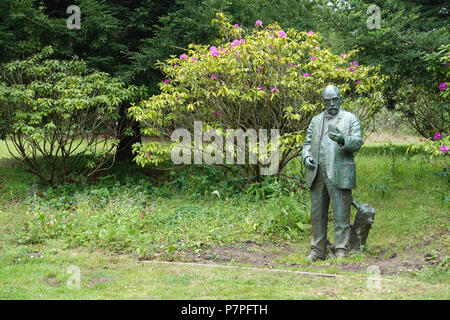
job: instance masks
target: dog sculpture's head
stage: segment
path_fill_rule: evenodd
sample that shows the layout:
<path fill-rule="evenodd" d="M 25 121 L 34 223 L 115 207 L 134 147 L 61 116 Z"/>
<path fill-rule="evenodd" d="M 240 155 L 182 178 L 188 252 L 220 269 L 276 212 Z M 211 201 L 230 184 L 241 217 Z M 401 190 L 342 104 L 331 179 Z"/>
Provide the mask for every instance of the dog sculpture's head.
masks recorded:
<path fill-rule="evenodd" d="M 359 207 L 359 219 L 365 223 L 370 224 L 370 225 L 373 224 L 374 218 L 376 213 L 375 209 L 368 204 L 361 204 Z"/>

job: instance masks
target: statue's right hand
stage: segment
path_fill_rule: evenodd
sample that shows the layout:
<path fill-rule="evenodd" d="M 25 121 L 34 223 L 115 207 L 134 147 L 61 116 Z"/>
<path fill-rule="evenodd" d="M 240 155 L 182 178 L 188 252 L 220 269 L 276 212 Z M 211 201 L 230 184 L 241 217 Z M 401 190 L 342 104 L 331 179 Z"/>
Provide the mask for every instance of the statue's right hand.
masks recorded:
<path fill-rule="evenodd" d="M 306 157 L 304 161 L 306 167 L 310 169 L 314 169 L 316 166 L 313 159 L 309 156 L 310 157 Z"/>

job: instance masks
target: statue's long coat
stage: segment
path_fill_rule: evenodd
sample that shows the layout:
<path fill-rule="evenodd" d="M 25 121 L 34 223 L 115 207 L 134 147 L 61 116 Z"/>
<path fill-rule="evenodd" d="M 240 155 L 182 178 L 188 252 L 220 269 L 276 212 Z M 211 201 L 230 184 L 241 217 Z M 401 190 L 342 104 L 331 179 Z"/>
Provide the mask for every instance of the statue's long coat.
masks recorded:
<path fill-rule="evenodd" d="M 302 156 L 303 162 L 307 156 L 312 157 L 316 166 L 319 162 L 320 148 L 324 147 L 326 156 L 325 159 L 321 159 L 325 166 L 328 179 L 337 187 L 343 189 L 351 189 L 356 188 L 356 172 L 354 158 L 354 152 L 358 151 L 362 144 L 362 133 L 360 121 L 357 116 L 342 109 L 337 114 L 330 122 L 344 135 L 345 141 L 342 146 L 330 139 L 327 135 L 328 124 L 323 129 L 324 119 L 324 112 L 314 117 L 311 122 L 308 128 L 302 152 Z M 317 166 L 314 169 L 307 169 L 307 175 L 306 184 L 309 189 L 313 182 L 317 172 Z M 324 142 L 322 145 L 320 140 L 322 133 L 324 129 L 323 136 Z"/>

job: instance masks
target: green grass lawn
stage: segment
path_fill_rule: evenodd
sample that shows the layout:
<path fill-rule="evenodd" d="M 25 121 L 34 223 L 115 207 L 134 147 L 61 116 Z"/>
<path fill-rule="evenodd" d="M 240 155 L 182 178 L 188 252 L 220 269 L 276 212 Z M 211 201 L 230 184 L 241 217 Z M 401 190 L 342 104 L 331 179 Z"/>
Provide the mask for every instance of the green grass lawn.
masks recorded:
<path fill-rule="evenodd" d="M 228 179 L 217 169 L 205 167 L 189 168 L 180 172 L 169 172 L 159 176 L 134 166 L 122 166 L 93 182 L 64 185 L 53 189 L 40 185 L 38 179 L 22 170 L 8 155 L 1 141 L 0 146 L 0 299 L 301 299 L 448 299 L 450 279 L 448 268 L 449 245 L 449 174 L 443 171 L 441 163 L 428 162 L 421 156 L 404 155 L 405 146 L 396 145 L 392 152 L 382 144 L 365 145 L 356 158 L 358 187 L 353 194 L 356 201 L 372 205 L 378 211 L 367 244 L 362 252 L 345 258 L 308 264 L 305 259 L 309 251 L 310 232 L 308 191 L 294 191 L 290 180 L 280 182 L 270 179 L 255 188 L 243 188 L 239 179 Z M 382 281 L 378 289 L 367 285 L 367 266 L 380 266 Z M 70 265 L 80 269 L 80 289 L 68 288 L 73 275 L 67 272 Z M 271 272 L 263 269 L 317 272 L 337 274 L 337 279 L 289 272 Z M 177 262 L 195 262 L 237 267 L 241 269 L 181 264 Z M 298 162 L 292 162 L 287 169 L 287 174 L 300 173 Z M 329 236 L 332 241 L 332 222 L 329 222 Z M 160 264 L 169 260 L 174 264 Z M 218 189 L 220 198 L 213 194 Z"/>

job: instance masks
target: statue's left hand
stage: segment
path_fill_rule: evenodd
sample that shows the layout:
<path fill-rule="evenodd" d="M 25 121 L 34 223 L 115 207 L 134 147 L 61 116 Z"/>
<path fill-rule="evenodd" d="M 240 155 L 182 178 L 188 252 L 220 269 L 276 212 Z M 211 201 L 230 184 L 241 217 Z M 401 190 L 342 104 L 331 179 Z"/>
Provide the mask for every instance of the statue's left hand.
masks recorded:
<path fill-rule="evenodd" d="M 337 143 L 338 143 L 342 145 L 345 143 L 344 135 L 336 128 L 337 131 L 332 132 L 328 132 L 328 135 L 330 138 L 331 139 Z"/>

